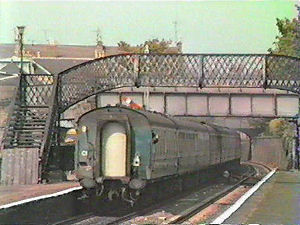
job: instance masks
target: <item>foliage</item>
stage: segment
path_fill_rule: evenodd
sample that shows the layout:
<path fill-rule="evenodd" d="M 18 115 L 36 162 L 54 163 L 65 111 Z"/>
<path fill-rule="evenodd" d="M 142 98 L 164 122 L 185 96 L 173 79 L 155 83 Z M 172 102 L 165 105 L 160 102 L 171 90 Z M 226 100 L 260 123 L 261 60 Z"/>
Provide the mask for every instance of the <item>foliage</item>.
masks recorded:
<path fill-rule="evenodd" d="M 160 40 L 156 38 L 154 39 L 148 40 L 146 41 L 142 44 L 136 46 L 132 46 L 126 42 L 124 41 L 120 41 L 118 44 L 119 48 L 124 51 L 132 53 L 144 53 L 146 47 L 145 47 L 147 44 L 149 51 L 149 53 L 165 53 L 165 49 L 166 51 L 170 46 L 172 42 L 172 41 L 168 40 L 170 41 L 163 40 L 165 39 Z"/>
<path fill-rule="evenodd" d="M 171 43 L 172 43 L 171 41 L 167 41 L 163 39 L 161 41 L 157 39 L 151 39 L 153 40 L 144 41 L 146 42 L 142 45 L 144 46 L 148 45 L 149 49 L 149 52 L 152 53 L 164 53 L 166 49 L 168 49 Z"/>
<path fill-rule="evenodd" d="M 274 119 L 269 122 L 269 124 L 268 129 L 271 134 L 276 135 L 282 137 L 290 135 L 294 136 L 293 135 L 293 127 L 289 122 L 284 119 Z"/>
<path fill-rule="evenodd" d="M 294 141 L 294 127 L 291 123 L 286 120 L 281 118 L 282 119 L 275 119 L 270 121 L 269 124 L 268 128 L 267 133 L 281 137 L 283 141 L 284 147 L 287 150 L 291 148 L 290 146 L 292 146 Z"/>
<path fill-rule="evenodd" d="M 299 47 L 300 41 L 299 28 L 298 30 L 299 24 L 299 23 L 298 19 L 293 18 L 295 19 L 290 20 L 286 18 L 284 19 L 278 19 L 279 18 L 275 19 L 277 20 L 276 24 L 279 32 L 279 36 L 276 36 L 276 40 L 275 40 L 273 49 L 269 49 L 268 51 L 273 54 L 285 55 L 292 56 L 296 56 L 294 57 L 300 56 L 300 51 Z"/>
<path fill-rule="evenodd" d="M 128 43 L 124 41 L 120 41 L 119 43 L 118 41 L 118 46 L 121 50 L 129 52 L 133 51 L 132 50 L 130 44 L 128 44 Z"/>

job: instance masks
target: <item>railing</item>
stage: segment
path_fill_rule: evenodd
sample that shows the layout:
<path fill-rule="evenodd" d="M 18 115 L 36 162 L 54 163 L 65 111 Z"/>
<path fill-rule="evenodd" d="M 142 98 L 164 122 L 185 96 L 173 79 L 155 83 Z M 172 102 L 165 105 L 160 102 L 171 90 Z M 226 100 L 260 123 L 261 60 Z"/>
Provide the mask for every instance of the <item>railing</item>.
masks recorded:
<path fill-rule="evenodd" d="M 19 85 L 16 87 L 14 92 L 10 99 L 11 99 L 7 115 L 7 118 L 4 131 L 3 133 L 2 140 L 0 143 L 0 151 L 4 149 L 5 143 L 6 145 L 5 140 L 7 140 L 8 132 L 8 130 L 9 128 L 14 126 L 15 121 L 12 120 L 12 118 L 13 114 L 18 107 L 20 106 L 18 106 L 20 99 L 19 100 L 20 93 L 20 89 L 17 87 L 20 86 L 20 76 L 16 77 L 18 79 L 16 83 Z"/>
<path fill-rule="evenodd" d="M 107 57 L 86 62 L 60 73 L 60 83 L 58 84 L 61 94 L 59 101 L 60 112 L 62 112 L 72 105 L 92 95 L 105 91 L 120 87 L 133 86 L 180 87 L 253 87 L 276 88 L 283 89 L 299 93 L 300 91 L 300 80 L 299 70 L 300 62 L 298 58 L 284 56 L 257 54 L 173 54 L 169 55 L 135 54 L 131 55 L 120 55 Z"/>
<path fill-rule="evenodd" d="M 56 124 L 58 120 L 58 110 L 57 106 L 58 106 L 57 102 L 58 90 L 57 92 L 58 87 L 57 86 L 58 80 L 58 76 L 53 76 L 52 91 L 52 93 L 48 103 L 50 107 L 49 107 L 47 120 L 46 120 L 43 139 L 39 154 L 40 160 L 39 165 L 40 163 L 39 170 L 39 178 L 41 178 L 43 173 L 45 172 L 48 161 L 50 148 L 51 148 L 54 133 L 59 131 L 55 130 L 57 128 Z"/>
<path fill-rule="evenodd" d="M 20 90 L 21 88 L 21 104 L 25 106 L 38 108 L 40 106 L 49 106 L 50 96 L 51 98 L 52 93 L 52 89 L 54 80 L 53 75 L 45 74 L 22 74 L 21 83 Z"/>

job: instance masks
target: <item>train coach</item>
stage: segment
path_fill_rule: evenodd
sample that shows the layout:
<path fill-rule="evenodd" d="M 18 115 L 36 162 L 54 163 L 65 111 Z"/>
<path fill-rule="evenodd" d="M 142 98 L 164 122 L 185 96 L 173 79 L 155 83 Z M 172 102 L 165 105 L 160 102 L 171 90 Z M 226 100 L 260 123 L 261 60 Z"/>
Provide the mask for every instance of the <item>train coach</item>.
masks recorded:
<path fill-rule="evenodd" d="M 108 106 L 90 111 L 82 115 L 78 120 L 77 128 L 78 136 L 75 154 L 75 173 L 82 186 L 89 190 L 94 190 L 97 195 L 107 193 L 110 200 L 114 195 L 121 196 L 126 201 L 133 203 L 142 191 L 152 184 L 174 179 L 179 180 L 192 174 L 201 174 L 201 171 L 215 170 L 220 169 L 224 170 L 233 165 L 239 164 L 241 153 L 241 146 L 240 135 L 235 131 L 229 129 L 203 123 L 194 122 L 168 116 L 158 113 L 140 110 L 136 110 L 122 106 Z"/>

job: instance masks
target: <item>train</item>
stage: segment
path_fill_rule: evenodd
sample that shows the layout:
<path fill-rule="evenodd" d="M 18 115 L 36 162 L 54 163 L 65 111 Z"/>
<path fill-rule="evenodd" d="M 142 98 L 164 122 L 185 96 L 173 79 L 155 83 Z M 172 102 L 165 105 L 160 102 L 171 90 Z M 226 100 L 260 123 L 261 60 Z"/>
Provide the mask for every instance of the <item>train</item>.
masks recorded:
<path fill-rule="evenodd" d="M 162 188 L 161 182 L 172 181 L 167 185 L 172 186 L 173 180 L 181 180 L 185 177 L 196 174 L 200 180 L 205 175 L 201 171 L 214 171 L 218 169 L 225 170 L 229 166 L 239 164 L 241 156 L 241 142 L 240 135 L 237 131 L 227 128 L 205 123 L 201 123 L 144 110 L 137 110 L 121 105 L 93 109 L 82 115 L 77 122 L 78 139 L 75 148 L 75 174 L 81 185 L 87 190 L 94 190 L 98 197 L 107 192 L 109 200 L 117 196 L 132 204 L 148 186 L 155 184 Z"/>

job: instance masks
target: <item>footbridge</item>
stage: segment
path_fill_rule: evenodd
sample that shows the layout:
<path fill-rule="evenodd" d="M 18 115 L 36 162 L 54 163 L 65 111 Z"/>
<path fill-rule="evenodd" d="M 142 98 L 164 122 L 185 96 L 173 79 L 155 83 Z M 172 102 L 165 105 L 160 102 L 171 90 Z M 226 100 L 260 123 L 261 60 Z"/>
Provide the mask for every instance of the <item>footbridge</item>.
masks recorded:
<path fill-rule="evenodd" d="M 58 131 L 62 113 L 75 104 L 97 94 L 123 87 L 166 87 L 225 88 L 229 87 L 246 88 L 280 89 L 300 94 L 300 59 L 291 57 L 273 55 L 241 54 L 178 54 L 170 55 L 136 54 L 112 56 L 98 59 L 81 64 L 55 75 L 43 74 L 21 74 L 19 82 L 19 86 L 10 118 L 1 147 L 3 158 L 1 174 L 1 180 L 3 184 L 35 183 L 40 182 L 46 167 L 51 149 L 58 147 L 60 138 Z"/>

